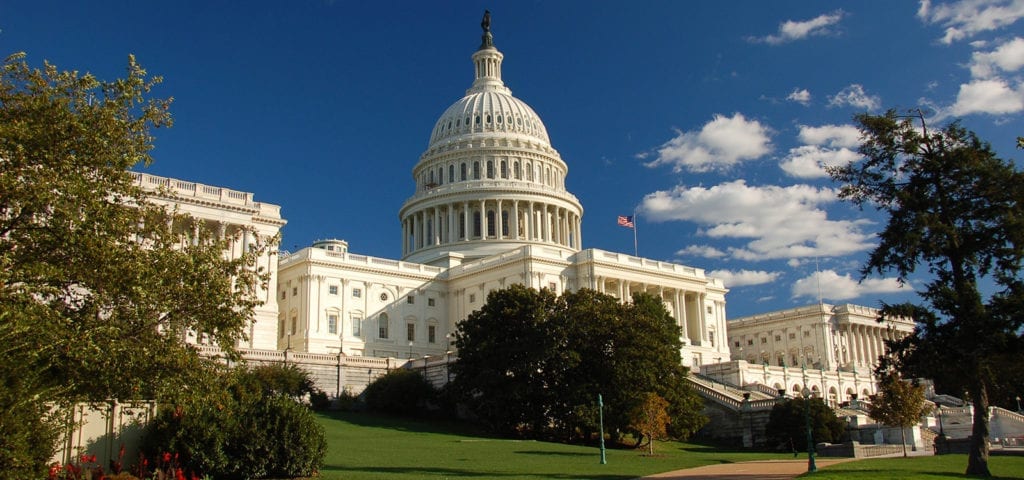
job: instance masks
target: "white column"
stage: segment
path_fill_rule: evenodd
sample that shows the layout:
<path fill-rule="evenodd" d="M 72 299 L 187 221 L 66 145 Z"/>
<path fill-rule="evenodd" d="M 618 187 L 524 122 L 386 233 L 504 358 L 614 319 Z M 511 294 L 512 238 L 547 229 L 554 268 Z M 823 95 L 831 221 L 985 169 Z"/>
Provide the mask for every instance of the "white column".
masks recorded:
<path fill-rule="evenodd" d="M 510 217 L 511 238 L 516 240 L 520 240 L 519 229 L 519 213 L 518 200 L 513 200 L 512 205 L 513 206 L 512 211 Z"/>
<path fill-rule="evenodd" d="M 488 224 L 487 220 L 486 211 L 485 201 L 481 200 L 479 203 L 480 205 L 480 209 L 481 229 L 480 233 L 481 239 L 487 239 L 487 228 Z"/>
<path fill-rule="evenodd" d="M 497 198 L 496 203 L 496 211 L 495 220 L 496 224 L 495 229 L 496 238 L 499 240 L 503 239 L 503 225 L 504 225 L 502 213 L 502 200 Z"/>
<path fill-rule="evenodd" d="M 468 241 L 471 236 L 471 219 L 469 203 L 467 200 L 463 204 L 463 222 L 464 230 L 463 241 Z"/>

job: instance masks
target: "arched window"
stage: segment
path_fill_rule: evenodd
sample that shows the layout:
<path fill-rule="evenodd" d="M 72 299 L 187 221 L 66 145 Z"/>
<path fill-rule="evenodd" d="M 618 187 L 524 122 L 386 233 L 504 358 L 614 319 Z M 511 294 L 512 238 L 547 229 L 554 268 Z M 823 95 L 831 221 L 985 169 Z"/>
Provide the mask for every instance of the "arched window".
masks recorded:
<path fill-rule="evenodd" d="M 467 179 L 467 167 L 466 163 L 462 162 L 460 166 L 460 180 L 462 181 L 466 181 Z"/>
<path fill-rule="evenodd" d="M 473 164 L 473 179 L 475 180 L 479 180 L 480 178 L 480 165 L 479 161 L 474 161 Z"/>
<path fill-rule="evenodd" d="M 460 213 L 458 217 L 459 219 L 459 237 L 465 239 L 466 237 L 466 227 L 465 216 Z"/>
<path fill-rule="evenodd" d="M 531 163 L 527 163 L 526 166 L 526 180 L 529 181 L 533 181 L 533 167 Z"/>
<path fill-rule="evenodd" d="M 501 230 L 503 236 L 509 236 L 509 218 L 508 211 L 501 211 L 502 219 L 502 226 Z"/>
<path fill-rule="evenodd" d="M 486 166 L 486 171 L 488 180 L 489 179 L 493 179 L 494 177 L 494 166 L 493 161 L 488 160 Z"/>
<path fill-rule="evenodd" d="M 489 210 L 487 213 L 487 220 L 488 224 L 487 229 L 487 236 L 495 236 L 495 214 L 493 210 Z"/>
<path fill-rule="evenodd" d="M 481 234 L 481 219 L 480 212 L 478 211 L 473 214 L 474 223 L 473 230 L 473 236 L 478 238 Z"/>
<path fill-rule="evenodd" d="M 378 337 L 382 339 L 387 339 L 389 336 L 389 321 L 387 313 L 381 313 L 378 318 Z"/>
<path fill-rule="evenodd" d="M 455 169 L 454 165 L 449 165 L 449 169 L 448 182 L 450 183 L 454 183 L 455 181 Z"/>
<path fill-rule="evenodd" d="M 520 180 L 521 176 L 520 163 L 517 161 L 513 163 L 513 171 L 514 177 L 516 180 Z"/>
<path fill-rule="evenodd" d="M 503 159 L 500 163 L 500 174 L 502 179 L 507 179 L 508 177 L 507 162 Z"/>
<path fill-rule="evenodd" d="M 431 169 L 431 171 L 429 171 L 429 184 L 434 184 L 434 173 Z"/>

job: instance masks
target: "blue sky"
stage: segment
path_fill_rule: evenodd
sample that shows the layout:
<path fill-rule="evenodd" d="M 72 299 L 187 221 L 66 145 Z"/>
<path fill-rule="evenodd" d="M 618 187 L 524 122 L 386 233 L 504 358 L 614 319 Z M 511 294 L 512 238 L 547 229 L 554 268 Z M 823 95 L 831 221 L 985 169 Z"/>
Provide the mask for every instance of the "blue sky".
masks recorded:
<path fill-rule="evenodd" d="M 506 55 L 502 72 L 507 85 L 542 117 L 554 146 L 570 167 L 566 185 L 584 204 L 583 246 L 632 253 L 633 232 L 616 225 L 616 216 L 638 210 L 639 255 L 699 267 L 727 281 L 730 318 L 816 302 L 819 284 L 825 302 L 871 305 L 915 298 L 911 287 L 900 290 L 892 278 L 872 277 L 859 284 L 857 271 L 881 226 L 879 215 L 839 202 L 820 165 L 855 159 L 857 134 L 850 123 L 854 113 L 925 107 L 934 125 L 957 119 L 991 143 L 1004 158 L 1021 159 L 1014 137 L 1024 134 L 1024 0 L 809 2 L 544 1 L 436 2 L 251 1 L 139 2 L 0 1 L 0 54 L 25 51 L 31 64 L 51 63 L 109 79 L 122 75 L 130 52 L 152 73 L 166 78 L 155 94 L 174 97 L 175 127 L 158 131 L 151 173 L 256 193 L 257 200 L 281 205 L 287 221 L 281 248 L 292 250 L 329 237 L 346 239 L 353 252 L 390 258 L 400 256 L 398 209 L 415 190 L 410 171 L 424 150 L 435 120 L 469 88 L 474 73 L 469 57 L 479 44 L 481 12 L 490 8 L 495 45 Z"/>

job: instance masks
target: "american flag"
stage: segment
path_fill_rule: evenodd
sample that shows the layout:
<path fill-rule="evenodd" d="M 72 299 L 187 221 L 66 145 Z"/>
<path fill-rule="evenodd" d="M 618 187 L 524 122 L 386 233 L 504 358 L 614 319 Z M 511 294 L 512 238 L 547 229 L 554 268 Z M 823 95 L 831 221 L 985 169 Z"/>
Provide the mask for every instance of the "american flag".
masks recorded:
<path fill-rule="evenodd" d="M 622 216 L 618 216 L 617 224 L 624 227 L 629 228 L 635 228 L 634 221 L 634 216 Z"/>

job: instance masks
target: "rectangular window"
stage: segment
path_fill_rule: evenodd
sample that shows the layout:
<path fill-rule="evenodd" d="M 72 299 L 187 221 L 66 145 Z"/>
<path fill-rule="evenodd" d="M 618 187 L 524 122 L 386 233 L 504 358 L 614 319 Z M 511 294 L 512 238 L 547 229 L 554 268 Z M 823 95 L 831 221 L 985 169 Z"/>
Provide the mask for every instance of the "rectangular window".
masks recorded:
<path fill-rule="evenodd" d="M 781 335 L 775 335 L 774 339 L 776 342 L 780 342 L 781 340 Z"/>
<path fill-rule="evenodd" d="M 290 334 L 294 336 L 297 332 L 297 317 L 292 317 L 291 324 L 291 329 Z"/>
<path fill-rule="evenodd" d="M 708 315 L 713 313 L 713 307 L 711 306 L 707 306 L 706 310 Z"/>
<path fill-rule="evenodd" d="M 389 330 L 388 319 L 385 314 L 380 314 L 378 321 L 378 335 L 380 339 L 387 339 L 389 336 Z"/>
<path fill-rule="evenodd" d="M 804 337 L 809 337 L 810 335 L 810 331 L 804 331 L 803 334 Z"/>
<path fill-rule="evenodd" d="M 411 342 L 415 340 L 415 324 L 411 323 L 407 323 L 407 340 Z"/>
<path fill-rule="evenodd" d="M 748 346 L 753 345 L 753 340 L 748 338 L 747 343 Z"/>
<path fill-rule="evenodd" d="M 556 282 L 549 282 L 549 286 L 548 284 L 549 289 L 553 291 L 557 291 L 557 286 L 558 286 Z"/>
<path fill-rule="evenodd" d="M 334 314 L 328 314 L 328 334 L 337 334 L 338 330 L 338 315 Z"/>
<path fill-rule="evenodd" d="M 361 316 L 354 315 L 351 319 L 352 329 L 352 335 L 355 337 L 361 337 L 361 324 L 362 320 L 363 320 Z"/>
<path fill-rule="evenodd" d="M 735 341 L 734 344 L 735 347 L 740 347 L 740 343 L 739 341 Z"/>
<path fill-rule="evenodd" d="M 428 306 L 433 307 L 435 306 L 435 299 L 433 298 L 428 298 Z"/>
<path fill-rule="evenodd" d="M 767 337 L 761 337 L 761 344 L 766 344 L 767 342 Z"/>
<path fill-rule="evenodd" d="M 330 285 L 332 286 L 329 286 L 329 294 L 332 295 L 337 295 L 338 293 L 338 286 L 334 285 Z"/>
<path fill-rule="evenodd" d="M 407 295 L 407 303 L 410 304 L 414 304 L 414 297 L 413 295 L 409 295 L 408 297 Z"/>
<path fill-rule="evenodd" d="M 470 294 L 469 297 L 469 302 L 471 303 L 475 303 L 476 298 L 475 294 Z"/>
<path fill-rule="evenodd" d="M 297 287 L 293 287 L 292 291 L 292 295 L 295 296 L 298 294 L 298 289 Z"/>
<path fill-rule="evenodd" d="M 360 298 L 362 293 L 360 288 L 353 288 L 352 292 L 352 296 L 356 298 Z"/>
<path fill-rule="evenodd" d="M 796 337 L 795 333 L 789 333 L 788 339 L 792 340 L 796 339 Z"/>
<path fill-rule="evenodd" d="M 436 326 L 434 325 L 428 325 L 428 342 L 432 344 L 437 342 L 436 341 Z"/>

